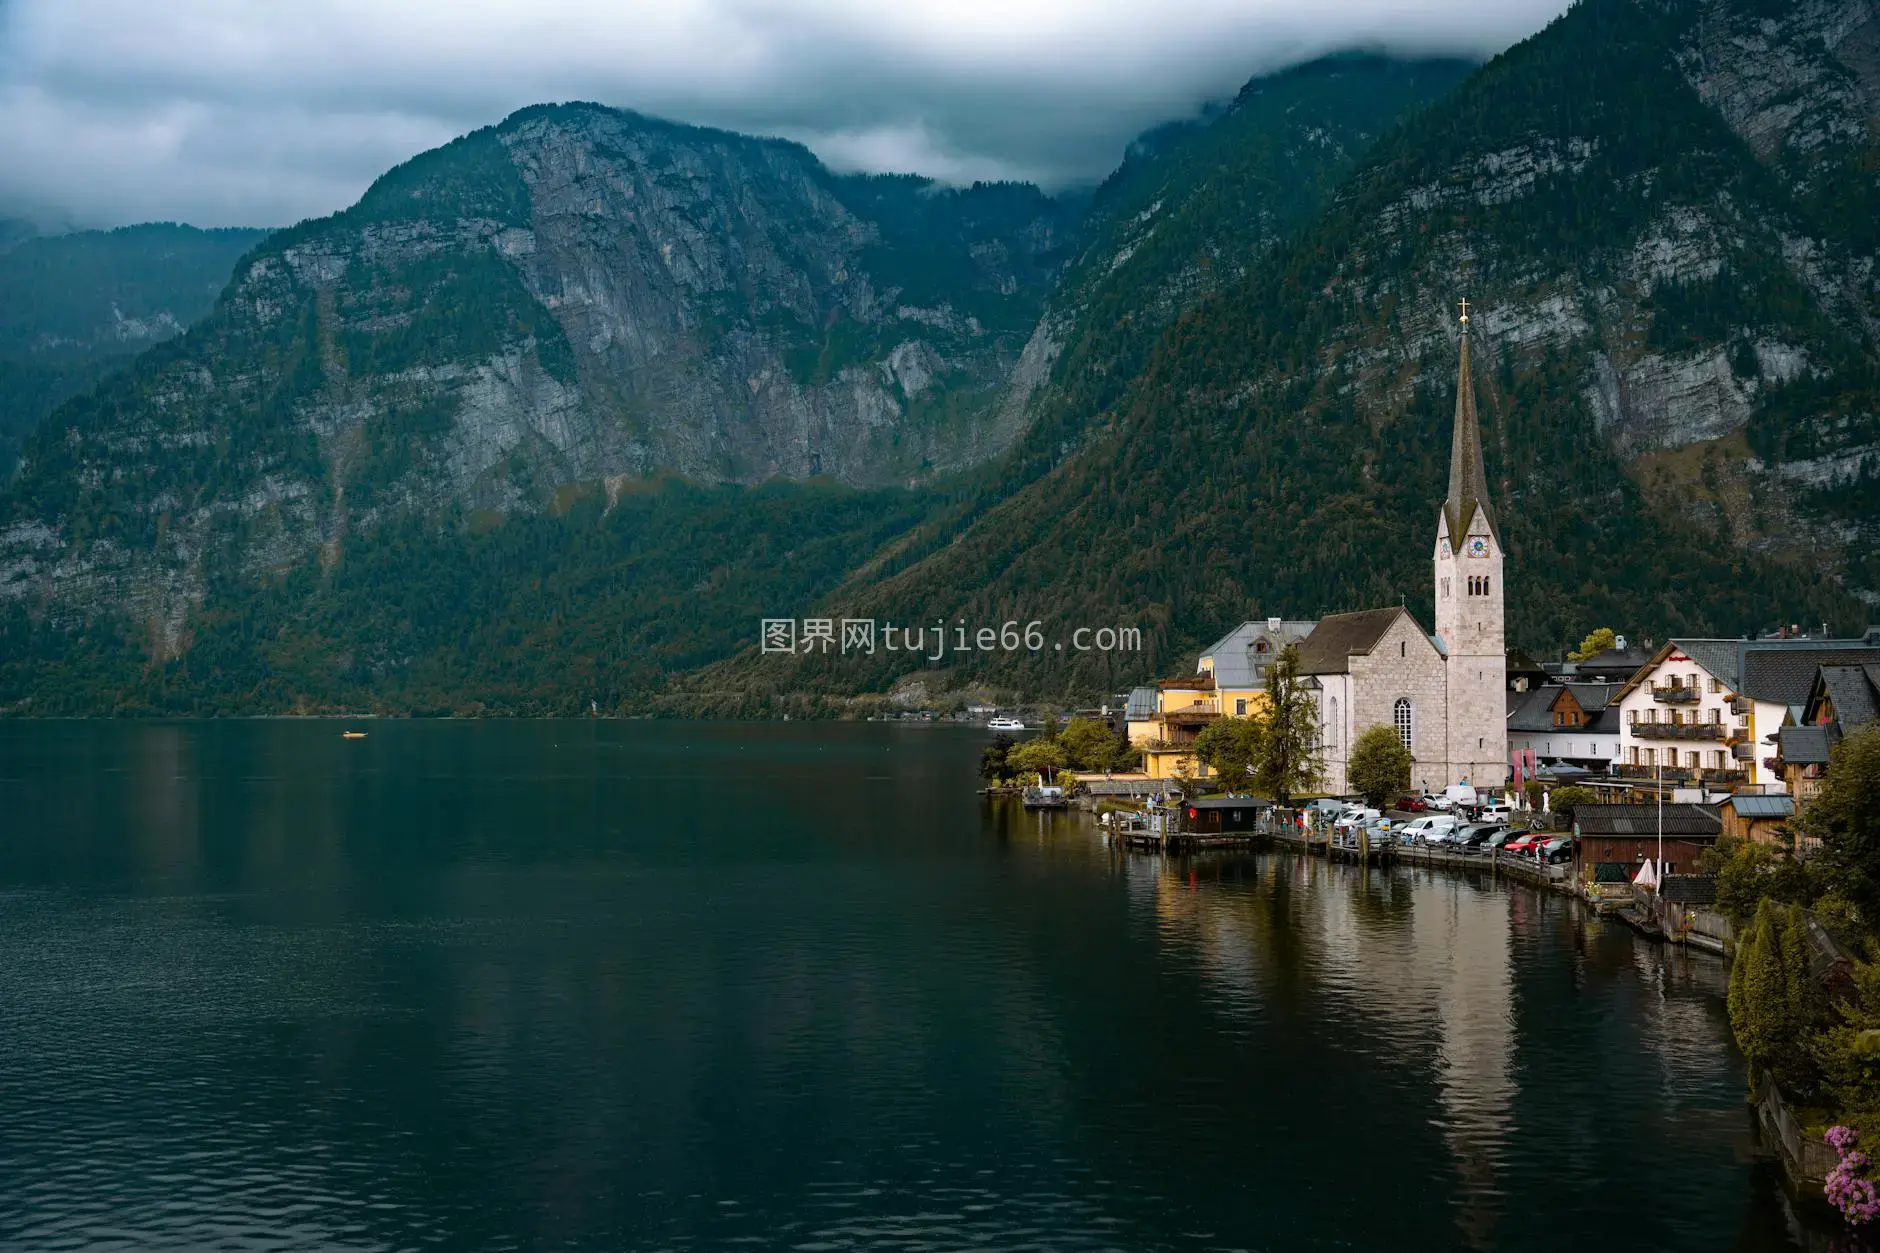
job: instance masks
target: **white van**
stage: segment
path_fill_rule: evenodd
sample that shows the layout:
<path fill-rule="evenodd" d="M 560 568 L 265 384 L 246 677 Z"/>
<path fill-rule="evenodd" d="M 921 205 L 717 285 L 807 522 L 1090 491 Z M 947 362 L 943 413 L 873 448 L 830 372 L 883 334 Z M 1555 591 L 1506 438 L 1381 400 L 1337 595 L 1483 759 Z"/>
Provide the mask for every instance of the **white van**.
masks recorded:
<path fill-rule="evenodd" d="M 1413 819 L 1399 828 L 1400 837 L 1406 840 L 1427 843 L 1446 843 L 1454 834 L 1457 823 L 1454 817 L 1441 814 L 1430 814 Z"/>
<path fill-rule="evenodd" d="M 1443 796 L 1449 803 L 1449 807 L 1473 808 L 1479 801 L 1478 794 L 1471 784 L 1464 783 L 1454 783 L 1444 789 Z"/>

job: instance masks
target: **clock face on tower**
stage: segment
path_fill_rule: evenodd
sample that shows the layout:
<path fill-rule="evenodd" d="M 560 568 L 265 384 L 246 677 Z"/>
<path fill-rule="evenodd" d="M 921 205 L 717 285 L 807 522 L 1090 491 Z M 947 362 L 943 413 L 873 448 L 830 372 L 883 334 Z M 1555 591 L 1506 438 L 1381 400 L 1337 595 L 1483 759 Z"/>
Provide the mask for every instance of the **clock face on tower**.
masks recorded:
<path fill-rule="evenodd" d="M 1469 538 L 1467 552 L 1470 557 L 1485 557 L 1489 555 L 1489 546 L 1486 538 L 1479 536 Z"/>

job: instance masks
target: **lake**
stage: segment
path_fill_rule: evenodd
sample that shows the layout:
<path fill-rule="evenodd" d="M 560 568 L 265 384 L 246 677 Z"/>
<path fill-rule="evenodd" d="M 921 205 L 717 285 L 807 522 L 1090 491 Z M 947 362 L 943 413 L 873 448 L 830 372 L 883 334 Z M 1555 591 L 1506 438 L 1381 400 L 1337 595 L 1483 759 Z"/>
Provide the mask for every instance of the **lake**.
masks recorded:
<path fill-rule="evenodd" d="M 1558 896 L 1441 870 L 1362 871 L 1278 853 L 1170 861 L 1111 850 L 1085 817 L 1029 814 L 974 794 L 981 731 L 941 725 L 371 721 L 367 740 L 342 741 L 338 722 L 280 720 L 194 723 L 0 723 L 0 1246 L 9 1249 L 1125 1249 L 1129 1250 L 1788 1249 L 1799 1230 L 1745 1108 L 1743 1063 L 1729 1042 L 1721 960 L 1653 947 Z"/>

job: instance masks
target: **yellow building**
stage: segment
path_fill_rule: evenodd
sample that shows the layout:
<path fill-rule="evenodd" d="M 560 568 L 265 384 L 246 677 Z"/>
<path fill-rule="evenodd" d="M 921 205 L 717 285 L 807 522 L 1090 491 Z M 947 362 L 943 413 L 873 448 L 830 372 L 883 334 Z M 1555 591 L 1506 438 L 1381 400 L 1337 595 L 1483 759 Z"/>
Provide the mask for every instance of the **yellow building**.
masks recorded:
<path fill-rule="evenodd" d="M 1193 744 L 1208 724 L 1223 717 L 1255 716 L 1266 707 L 1266 668 L 1286 646 L 1301 641 L 1316 624 L 1272 618 L 1245 622 L 1200 655 L 1194 674 L 1159 681 L 1153 686 L 1134 689 L 1125 715 L 1129 742 L 1144 752 L 1144 773 L 1151 778 L 1207 777 L 1208 769 L 1194 758 Z"/>

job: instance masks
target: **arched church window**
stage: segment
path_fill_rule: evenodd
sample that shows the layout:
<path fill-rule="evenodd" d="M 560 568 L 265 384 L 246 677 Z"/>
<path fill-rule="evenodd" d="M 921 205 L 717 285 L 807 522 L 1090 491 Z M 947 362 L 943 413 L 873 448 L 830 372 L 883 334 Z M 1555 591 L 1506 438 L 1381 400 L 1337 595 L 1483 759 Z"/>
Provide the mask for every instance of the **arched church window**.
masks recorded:
<path fill-rule="evenodd" d="M 1331 746 L 1336 747 L 1339 741 L 1339 705 L 1336 697 L 1331 697 L 1330 702 L 1329 734 L 1328 742 Z"/>
<path fill-rule="evenodd" d="M 1482 595 L 1488 595 L 1490 587 L 1490 577 L 1485 575 L 1482 579 L 1483 591 Z"/>
<path fill-rule="evenodd" d="M 1393 713 L 1394 721 L 1401 742 L 1406 750 L 1412 748 L 1413 730 L 1413 709 L 1409 698 L 1399 698 L 1395 703 Z"/>

